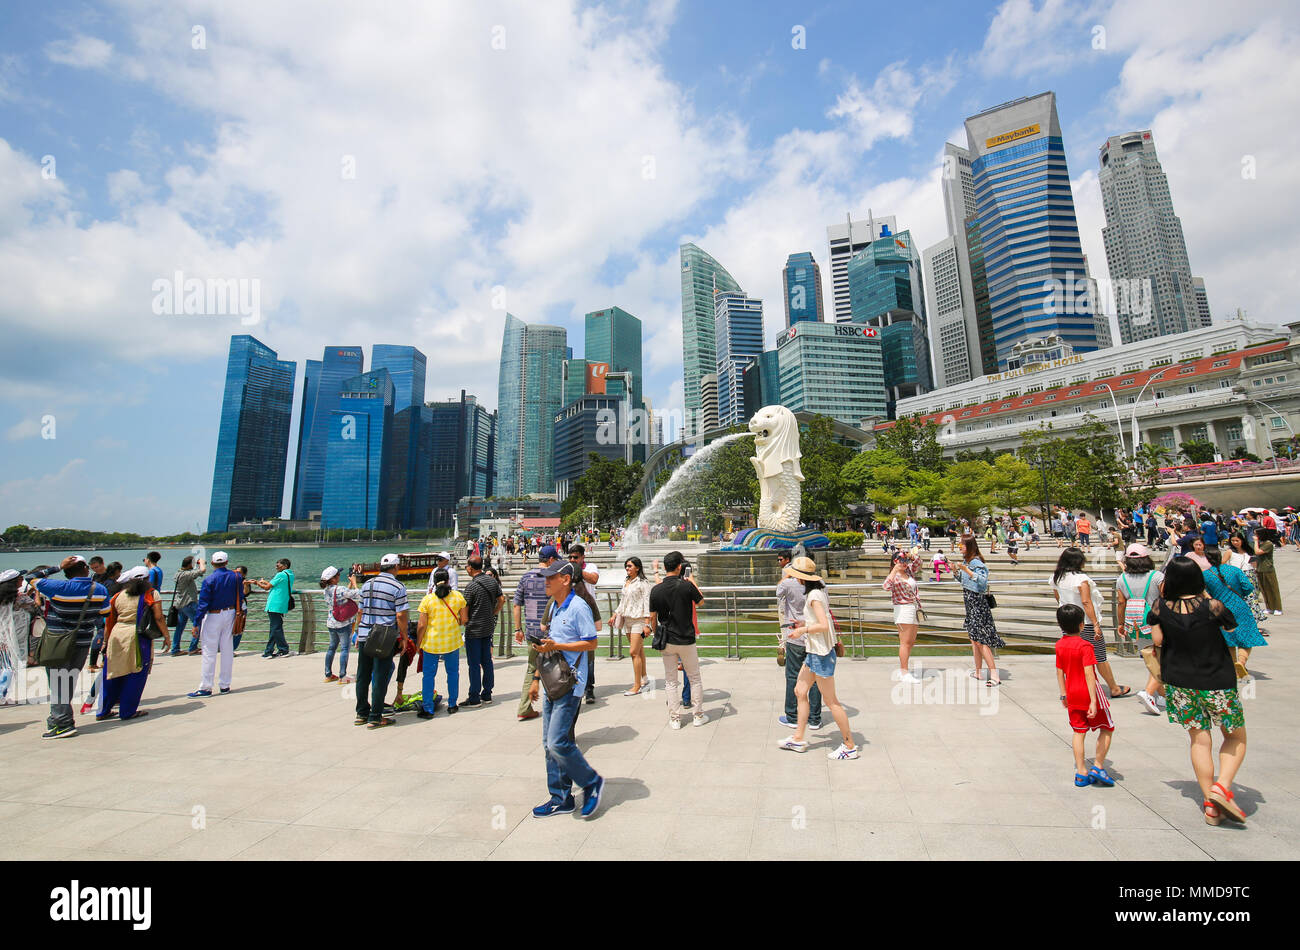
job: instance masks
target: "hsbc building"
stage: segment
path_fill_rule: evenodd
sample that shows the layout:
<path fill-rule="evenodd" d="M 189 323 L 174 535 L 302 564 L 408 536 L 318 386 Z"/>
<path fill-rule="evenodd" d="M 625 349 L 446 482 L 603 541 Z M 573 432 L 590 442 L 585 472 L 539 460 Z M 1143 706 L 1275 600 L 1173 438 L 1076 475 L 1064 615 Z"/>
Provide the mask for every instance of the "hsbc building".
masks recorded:
<path fill-rule="evenodd" d="M 776 340 L 781 404 L 794 411 L 805 411 L 829 416 L 848 425 L 860 426 L 864 419 L 882 420 L 886 418 L 886 397 L 881 347 L 878 328 L 859 324 L 842 324 L 802 321 L 779 333 Z"/>

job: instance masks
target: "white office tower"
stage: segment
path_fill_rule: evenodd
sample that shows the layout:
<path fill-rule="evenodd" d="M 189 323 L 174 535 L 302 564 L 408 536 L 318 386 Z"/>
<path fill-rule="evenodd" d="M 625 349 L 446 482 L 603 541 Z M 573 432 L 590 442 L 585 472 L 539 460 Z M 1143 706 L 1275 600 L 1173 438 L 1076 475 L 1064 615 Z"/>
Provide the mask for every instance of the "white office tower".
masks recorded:
<path fill-rule="evenodd" d="M 973 377 L 970 355 L 971 345 L 968 339 L 967 310 L 973 323 L 974 307 L 964 295 L 957 236 L 950 236 L 923 251 L 924 295 L 930 307 L 928 330 L 935 388 L 940 389 L 968 381 Z"/>
<path fill-rule="evenodd" d="M 1197 329 L 1203 325 L 1187 253 L 1181 221 L 1174 212 L 1167 179 L 1158 159 L 1150 130 L 1111 136 L 1101 148 L 1099 177 L 1106 223 L 1102 231 L 1110 278 L 1116 290 L 1117 313 L 1121 339 L 1124 344 Z"/>
<path fill-rule="evenodd" d="M 945 143 L 942 180 L 946 225 L 949 236 L 964 235 L 966 219 L 975 214 L 975 191 L 971 163 L 971 154 L 969 150 L 952 143 Z"/>
<path fill-rule="evenodd" d="M 864 249 L 875 239 L 894 234 L 897 230 L 894 216 L 875 217 L 870 215 L 867 221 L 854 221 L 847 213 L 845 223 L 828 226 L 827 231 L 830 254 L 834 311 L 833 320 L 837 323 L 851 323 L 851 308 L 848 284 L 847 265 L 850 258 L 856 253 Z"/>
<path fill-rule="evenodd" d="M 1194 277 L 1193 282 L 1196 298 L 1197 306 L 1200 322 L 1200 326 L 1207 327 L 1211 325 L 1211 314 L 1203 278 L 1198 277 Z"/>
<path fill-rule="evenodd" d="M 701 375 L 699 385 L 700 389 L 701 415 L 700 428 L 691 434 L 696 435 L 716 429 L 719 425 L 718 392 L 718 378 L 717 373 Z"/>

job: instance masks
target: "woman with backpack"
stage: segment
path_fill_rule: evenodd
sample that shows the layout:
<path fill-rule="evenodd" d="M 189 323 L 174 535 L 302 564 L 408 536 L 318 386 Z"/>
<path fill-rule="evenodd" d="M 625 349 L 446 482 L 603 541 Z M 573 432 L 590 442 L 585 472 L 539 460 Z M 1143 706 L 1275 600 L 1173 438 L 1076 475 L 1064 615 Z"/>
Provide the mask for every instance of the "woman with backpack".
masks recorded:
<path fill-rule="evenodd" d="M 96 715 L 97 722 L 118 716 L 123 721 L 148 715 L 147 711 L 138 708 L 152 665 L 154 635 L 160 636 L 164 645 L 170 642 L 160 595 L 152 588 L 147 568 L 140 566 L 132 568 L 121 576 L 124 586 L 111 600 L 105 626 L 105 645 L 102 678 Z M 115 705 L 120 712 L 113 713 Z"/>
<path fill-rule="evenodd" d="M 355 575 L 349 577 L 349 584 L 347 588 L 339 586 L 339 569 L 330 565 L 321 574 L 320 583 L 324 596 L 329 643 L 325 658 L 325 683 L 349 683 L 353 681 L 346 674 L 352 629 L 360 608 L 361 592 L 357 587 Z M 337 677 L 332 673 L 333 663 L 336 652 L 340 653 L 340 672 Z"/>
<path fill-rule="evenodd" d="M 1245 598 L 1253 591 L 1253 587 L 1242 571 L 1230 564 L 1223 564 L 1220 550 L 1215 546 L 1206 550 L 1206 557 L 1211 567 L 1203 570 L 1206 593 L 1219 601 L 1230 611 L 1236 622 L 1236 628 L 1230 632 L 1225 630 L 1224 636 L 1235 655 L 1234 666 L 1238 679 L 1244 679 L 1248 674 L 1245 666 L 1253 647 L 1264 646 L 1269 643 L 1261 635 L 1249 605 Z"/>
<path fill-rule="evenodd" d="M 422 688 L 422 707 L 416 714 L 421 719 L 432 718 L 437 704 L 436 700 L 435 679 L 440 661 L 446 670 L 448 715 L 458 713 L 459 673 L 460 648 L 464 645 L 464 628 L 468 621 L 467 602 L 461 593 L 450 586 L 450 576 L 447 570 L 440 568 L 433 573 L 434 589 L 425 595 L 419 607 L 417 641 L 423 653 Z"/>
<path fill-rule="evenodd" d="M 1125 636 L 1135 641 L 1140 650 L 1149 644 L 1151 632 L 1146 620 L 1148 612 L 1159 598 L 1164 584 L 1164 573 L 1155 569 L 1149 550 L 1144 544 L 1134 542 L 1126 548 L 1122 564 L 1125 570 L 1116 581 L 1115 591 L 1117 606 Z M 1137 693 L 1137 697 L 1149 713 L 1158 716 L 1164 688 L 1160 680 L 1150 672 L 1145 687 Z"/>

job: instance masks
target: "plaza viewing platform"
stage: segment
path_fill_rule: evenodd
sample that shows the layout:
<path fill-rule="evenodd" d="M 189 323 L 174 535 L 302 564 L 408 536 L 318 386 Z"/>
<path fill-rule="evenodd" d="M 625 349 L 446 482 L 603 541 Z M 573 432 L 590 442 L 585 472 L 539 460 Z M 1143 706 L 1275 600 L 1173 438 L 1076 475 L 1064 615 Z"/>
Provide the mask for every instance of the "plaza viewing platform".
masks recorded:
<path fill-rule="evenodd" d="M 1106 766 L 1118 782 L 1113 788 L 1073 787 L 1069 724 L 1059 702 L 1052 655 L 1038 649 L 1000 651 L 1000 689 L 970 679 L 970 648 L 961 646 L 959 616 L 937 606 L 934 626 L 949 642 L 917 651 L 925 682 L 909 687 L 891 679 L 898 660 L 882 624 L 879 643 L 840 662 L 835 680 L 862 757 L 829 762 L 824 754 L 840 741 L 829 719 L 803 756 L 781 750 L 784 673 L 768 654 L 742 643 L 739 661 L 708 649 L 702 667 L 707 725 L 673 731 L 665 711 L 663 662 L 647 650 L 655 691 L 629 698 L 630 661 L 611 659 L 602 633 L 595 705 L 581 707 L 577 743 L 608 783 L 600 811 L 591 822 L 567 815 L 536 822 L 528 811 L 547 797 L 539 720 L 520 722 L 515 716 L 524 657 L 497 659 L 495 703 L 424 721 L 403 712 L 395 727 L 374 732 L 352 726 L 355 687 L 325 684 L 322 653 L 261 660 L 257 610 L 236 662 L 231 694 L 187 699 L 199 680 L 199 657 L 157 658 L 142 701 L 149 717 L 126 722 L 79 716 L 77 737 L 42 742 L 46 705 L 0 707 L 0 813 L 11 832 L 4 856 L 10 860 L 365 859 L 900 859 L 1225 860 L 1292 859 L 1300 852 L 1300 768 L 1293 749 L 1300 718 L 1294 699 L 1300 674 L 1300 554 L 1288 548 L 1276 555 L 1286 615 L 1268 618 L 1269 643 L 1251 655 L 1252 682 L 1243 695 L 1250 746 L 1234 788 L 1249 823 L 1208 827 L 1202 819 L 1184 731 L 1127 697 L 1112 704 L 1117 730 Z M 1008 593 L 995 618 L 1050 647 L 1054 601 L 1043 585 L 1029 593 Z M 1141 659 L 1111 654 L 1117 680 L 1138 690 L 1146 678 Z M 995 579 L 1021 569 L 1039 578 L 1056 555 L 1050 546 L 1032 567 L 1008 568 L 1002 555 L 991 560 Z M 877 569 L 868 558 L 850 581 Z"/>

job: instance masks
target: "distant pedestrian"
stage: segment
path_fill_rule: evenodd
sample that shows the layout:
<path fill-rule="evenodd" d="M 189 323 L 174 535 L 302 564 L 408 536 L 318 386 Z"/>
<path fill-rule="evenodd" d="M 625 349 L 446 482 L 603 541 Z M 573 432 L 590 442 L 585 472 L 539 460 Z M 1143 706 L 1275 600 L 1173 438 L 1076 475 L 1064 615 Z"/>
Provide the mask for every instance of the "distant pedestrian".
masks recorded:
<path fill-rule="evenodd" d="M 1260 587 L 1266 609 L 1277 615 L 1282 615 L 1282 602 L 1274 562 L 1274 546 L 1271 537 L 1261 537 L 1256 544 L 1256 571 L 1259 578 Z"/>
<path fill-rule="evenodd" d="M 816 572 L 816 564 L 810 557 L 799 557 L 790 566 L 791 575 L 804 583 L 805 599 L 803 616 L 794 629 L 794 633 L 804 639 L 806 647 L 806 661 L 797 681 L 798 721 L 794 734 L 779 742 L 779 748 L 802 753 L 809 747 L 803 736 L 810 717 L 809 695 L 814 684 L 818 688 L 840 732 L 842 743 L 826 756 L 832 760 L 856 759 L 860 756 L 850 729 L 847 714 L 837 695 L 834 677 L 837 657 L 841 649 L 831 613 L 825 583 Z"/>
<path fill-rule="evenodd" d="M 20 572 L 12 569 L 0 571 L 0 705 L 15 705 L 19 698 L 7 699 L 10 690 L 18 697 L 22 697 L 25 691 L 27 662 L 29 654 L 29 632 L 39 609 L 35 599 L 28 590 Z"/>
<path fill-rule="evenodd" d="M 447 687 L 447 711 L 449 715 L 458 713 L 460 651 L 464 644 L 464 627 L 469 618 L 465 597 L 450 587 L 448 571 L 439 568 L 433 574 L 434 590 L 426 594 L 419 607 L 417 641 L 423 654 L 422 687 L 422 707 L 416 714 L 421 719 L 433 718 L 436 708 L 436 675 L 440 665 L 444 668 Z"/>
<path fill-rule="evenodd" d="M 161 561 L 161 554 L 157 551 L 150 551 L 145 557 L 143 562 L 148 572 L 148 580 L 151 588 L 155 591 L 161 591 L 163 586 L 164 576 L 162 569 L 159 565 Z"/>
<path fill-rule="evenodd" d="M 1265 608 L 1260 587 L 1260 583 L 1255 564 L 1255 551 L 1246 541 L 1244 534 L 1239 531 L 1233 531 L 1229 537 L 1229 548 L 1227 554 L 1227 562 L 1242 571 L 1254 589 L 1246 599 L 1257 624 L 1264 623 L 1270 615 L 1269 611 Z M 1266 635 L 1261 628 L 1261 634 Z"/>
<path fill-rule="evenodd" d="M 1244 712 L 1238 693 L 1232 655 L 1222 631 L 1234 629 L 1235 617 L 1222 603 L 1206 595 L 1203 573 L 1194 562 L 1180 556 L 1167 565 L 1164 593 L 1148 616 L 1154 644 L 1160 648 L 1161 675 L 1166 687 L 1169 720 L 1188 731 L 1192 767 L 1202 795 L 1205 823 L 1219 825 L 1224 815 L 1243 823 L 1246 817 L 1234 800 L 1231 784 L 1244 760 L 1247 742 Z M 1211 731 L 1216 725 L 1224 737 L 1219 753 L 1219 777 L 1216 782 Z"/>
<path fill-rule="evenodd" d="M 923 679 L 910 671 L 910 655 L 917 637 L 920 607 L 916 574 L 919 566 L 910 554 L 899 552 L 893 556 L 890 573 L 882 584 L 883 589 L 890 594 L 893 607 L 893 619 L 899 633 L 899 669 L 896 677 L 907 683 L 919 683 Z"/>
<path fill-rule="evenodd" d="M 232 647 L 236 652 L 239 648 L 246 625 L 247 615 L 247 602 L 254 582 L 248 578 L 248 567 L 240 564 L 233 569 L 241 577 L 243 590 L 243 598 L 237 608 L 232 636 Z"/>
<path fill-rule="evenodd" d="M 1239 679 L 1245 679 L 1248 675 L 1246 666 L 1253 648 L 1268 645 L 1268 641 L 1262 637 L 1246 598 L 1254 589 L 1243 572 L 1229 564 L 1223 564 L 1220 551 L 1216 546 L 1207 550 L 1206 555 L 1211 568 L 1203 571 L 1206 592 L 1212 597 L 1220 601 L 1232 614 L 1236 622 L 1235 629 L 1223 634 L 1229 645 L 1235 649 L 1234 667 Z"/>
<path fill-rule="evenodd" d="M 35 589 L 48 604 L 45 635 L 68 633 L 74 634 L 72 651 L 68 657 L 46 667 L 50 696 L 50 712 L 42 739 L 57 739 L 75 736 L 77 732 L 72 706 L 78 678 L 86 662 L 94 636 L 102 631 L 109 609 L 107 590 L 94 582 L 85 559 L 77 554 L 63 559 L 58 567 L 48 567 L 34 572 Z M 50 579 L 50 574 L 63 570 L 64 579 Z"/>
<path fill-rule="evenodd" d="M 1080 512 L 1075 522 L 1079 543 L 1085 550 L 1090 548 L 1093 525 L 1086 513 Z"/>
<path fill-rule="evenodd" d="M 228 553 L 219 550 L 212 555 L 213 572 L 204 579 L 200 587 L 195 616 L 195 628 L 199 631 L 202 653 L 200 686 L 188 695 L 191 699 L 211 696 L 218 663 L 220 658 L 220 677 L 217 681 L 221 693 L 228 693 L 232 685 L 235 623 L 238 611 L 246 611 L 244 579 L 242 575 L 227 569 Z"/>
<path fill-rule="evenodd" d="M 468 675 L 468 695 L 463 705 L 471 707 L 492 703 L 494 686 L 493 635 L 496 629 L 498 616 L 504 604 L 504 595 L 499 581 L 489 567 L 485 570 L 480 558 L 471 558 L 466 561 L 470 579 L 463 592 L 467 604 L 468 618 L 465 629 L 465 645 Z"/>
<path fill-rule="evenodd" d="M 799 706 L 796 689 L 799 677 L 805 663 L 807 654 L 806 637 L 795 631 L 803 619 L 806 594 L 804 582 L 792 574 L 790 552 L 782 549 L 777 556 L 782 578 L 775 589 L 781 630 L 779 637 L 779 651 L 784 657 L 785 693 L 784 714 L 777 719 L 780 724 L 791 729 L 798 729 Z M 808 692 L 807 727 L 816 731 L 822 727 L 822 697 L 815 681 Z"/>
<path fill-rule="evenodd" d="M 188 650 L 189 655 L 197 655 L 199 651 L 199 635 L 195 623 L 198 595 L 198 586 L 206 572 L 202 557 L 186 556 L 181 563 L 181 570 L 175 575 L 172 605 L 176 610 L 178 618 L 172 637 L 170 656 L 179 656 L 183 633 L 188 622 L 193 630 Z"/>
<path fill-rule="evenodd" d="M 459 590 L 458 572 L 452 565 L 450 552 L 442 551 L 434 554 L 435 564 L 434 572 L 431 573 L 426 589 L 426 594 L 434 591 L 436 584 L 432 574 L 440 569 L 444 570 L 448 573 L 450 589 Z"/>
<path fill-rule="evenodd" d="M 1160 597 L 1165 578 L 1162 572 L 1155 569 L 1149 550 L 1143 544 L 1134 542 L 1126 549 L 1122 564 L 1124 571 L 1117 579 L 1115 589 L 1116 602 L 1125 637 L 1132 640 L 1140 653 L 1143 648 L 1150 645 L 1150 625 L 1145 621 L 1150 609 Z M 1144 688 L 1136 696 L 1149 713 L 1158 715 L 1164 693 L 1163 684 L 1149 671 L 1148 679 Z"/>
<path fill-rule="evenodd" d="M 339 585 L 339 569 L 331 565 L 321 573 L 320 584 L 322 589 L 329 643 L 325 657 L 325 683 L 352 682 L 347 676 L 348 657 L 353 627 L 360 610 L 361 593 L 356 584 L 356 575 L 350 575 L 348 588 Z M 337 677 L 333 672 L 333 660 L 339 654 L 339 673 Z"/>
<path fill-rule="evenodd" d="M 587 565 L 585 561 L 585 547 L 581 544 L 570 544 L 566 556 L 570 563 L 574 564 L 577 571 L 574 578 L 574 592 L 586 601 L 592 612 L 595 626 L 598 633 L 602 630 L 602 616 L 594 596 L 595 585 L 599 582 L 599 571 L 595 567 Z M 586 661 L 589 667 L 584 699 L 587 704 L 595 703 L 594 689 L 595 685 L 595 665 L 596 651 L 591 651 L 586 654 Z"/>
<path fill-rule="evenodd" d="M 1081 636 L 1085 618 L 1083 611 L 1072 603 L 1057 607 L 1056 620 L 1062 634 L 1055 647 L 1057 679 L 1061 703 L 1067 710 L 1070 724 L 1074 734 L 1072 743 L 1075 766 L 1074 784 L 1078 787 L 1087 787 L 1094 784 L 1109 787 L 1115 784 L 1104 766 L 1115 728 L 1107 695 L 1099 688 L 1094 671 L 1095 659 L 1092 648 Z M 1085 744 L 1087 732 L 1098 730 L 1095 760 L 1091 768 L 1086 767 Z"/>
<path fill-rule="evenodd" d="M 256 585 L 268 593 L 265 609 L 268 618 L 269 632 L 267 645 L 262 655 L 263 659 L 289 656 L 290 652 L 283 628 L 285 614 L 289 611 L 295 580 L 289 558 L 281 558 L 276 563 L 277 572 L 269 583 L 263 579 L 255 580 Z"/>
<path fill-rule="evenodd" d="M 965 616 L 964 627 L 971 642 L 974 661 L 973 678 L 977 680 L 982 678 L 981 668 L 987 667 L 986 686 L 993 687 L 1001 685 L 993 649 L 1005 647 L 1005 643 L 998 634 L 989 603 L 989 573 L 975 537 L 968 537 L 964 542 L 962 562 L 956 566 L 959 572 L 958 579 L 962 587 Z"/>
<path fill-rule="evenodd" d="M 546 584 L 542 571 L 556 561 L 558 553 L 553 545 L 546 545 L 537 550 L 538 566 L 525 572 L 520 579 L 513 597 L 513 618 L 515 629 L 515 639 L 518 644 L 528 643 L 528 654 L 517 717 L 520 722 L 538 718 L 541 714 L 532 706 L 538 699 L 536 680 L 538 655 L 535 644 L 542 638 L 541 626 L 547 603 Z"/>
<path fill-rule="evenodd" d="M 693 702 L 693 725 L 702 726 L 709 720 L 702 707 L 703 693 L 696 642 L 697 636 L 694 607 L 704 599 L 696 583 L 685 572 L 690 568 L 680 551 L 670 551 L 664 558 L 665 579 L 653 588 L 650 597 L 651 629 L 655 630 L 660 622 L 666 626 L 667 642 L 662 653 L 665 668 L 668 711 L 671 729 L 681 729 L 682 698 L 679 691 L 678 668 L 679 660 L 690 683 Z"/>

